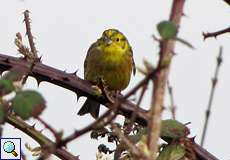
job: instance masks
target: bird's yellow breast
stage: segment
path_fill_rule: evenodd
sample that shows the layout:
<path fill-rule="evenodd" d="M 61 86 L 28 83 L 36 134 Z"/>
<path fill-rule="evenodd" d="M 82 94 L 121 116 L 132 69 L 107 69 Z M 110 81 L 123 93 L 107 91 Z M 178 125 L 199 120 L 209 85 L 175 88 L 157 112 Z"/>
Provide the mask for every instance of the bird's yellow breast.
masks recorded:
<path fill-rule="evenodd" d="M 132 69 L 132 59 L 131 54 L 124 52 L 124 50 L 120 50 L 115 47 L 105 47 L 104 49 L 98 46 L 95 50 L 93 49 L 90 54 L 88 58 L 87 67 L 86 65 L 85 79 L 94 83 L 99 83 L 99 79 L 102 78 L 105 83 L 110 90 L 121 90 L 125 89 L 128 85 L 130 80 Z"/>

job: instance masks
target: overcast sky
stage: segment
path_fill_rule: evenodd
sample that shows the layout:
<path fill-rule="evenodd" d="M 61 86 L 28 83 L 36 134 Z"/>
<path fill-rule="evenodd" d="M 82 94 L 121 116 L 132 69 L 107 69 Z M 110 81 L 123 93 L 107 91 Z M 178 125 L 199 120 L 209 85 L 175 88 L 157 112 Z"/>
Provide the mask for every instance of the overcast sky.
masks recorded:
<path fill-rule="evenodd" d="M 14 43 L 15 33 L 20 32 L 25 34 L 25 27 L 23 23 L 23 16 L 22 12 L 27 9 L 31 12 L 32 26 L 32 31 L 36 39 L 36 46 L 42 56 L 42 62 L 51 66 L 68 72 L 72 72 L 78 69 L 78 75 L 83 78 L 83 64 L 86 53 L 90 45 L 98 38 L 105 29 L 112 28 L 117 28 L 126 35 L 132 46 L 134 53 L 134 58 L 137 66 L 142 66 L 143 59 L 146 58 L 155 65 L 157 61 L 158 43 L 152 40 L 151 35 L 153 34 L 157 35 L 156 24 L 161 21 L 168 19 L 172 0 L 157 1 L 155 0 L 145 0 L 141 1 L 133 0 L 118 0 L 114 1 L 108 0 L 99 0 L 95 1 L 85 0 L 41 0 L 37 1 L 31 0 L 0 0 L 0 18 L 1 22 L 0 31 L 0 53 L 14 56 L 18 56 Z M 230 91 L 230 77 L 229 73 L 230 63 L 230 56 L 229 33 L 214 39 L 208 39 L 203 42 L 202 32 L 219 30 L 229 26 L 230 13 L 229 6 L 220 0 L 188 0 L 185 4 L 184 13 L 187 15 L 182 20 L 180 28 L 179 37 L 184 38 L 194 45 L 196 49 L 192 50 L 178 43 L 175 50 L 177 54 L 174 58 L 172 64 L 169 78 L 174 90 L 174 96 L 177 107 L 176 115 L 178 120 L 184 123 L 191 122 L 191 136 L 196 136 L 196 140 L 199 144 L 203 125 L 205 112 L 211 87 L 211 79 L 214 73 L 219 46 L 222 45 L 224 49 L 223 57 L 224 61 L 220 71 L 219 80 L 213 104 L 211 117 L 206 139 L 205 148 L 210 152 L 219 158 L 227 160 L 230 156 L 229 147 L 230 137 L 230 129 L 228 123 L 230 120 L 230 103 L 229 99 Z M 83 127 L 94 119 L 89 116 L 79 117 L 76 113 L 84 101 L 82 97 L 78 103 L 74 93 L 65 89 L 43 82 L 38 89 L 34 79 L 30 78 L 25 88 L 30 88 L 38 90 L 43 94 L 47 101 L 47 108 L 42 114 L 42 118 L 48 122 L 58 130 L 64 129 L 64 136 L 71 134 L 75 129 Z M 73 142 L 68 145 L 68 150 L 73 153 L 80 156 L 81 159 L 94 159 L 97 145 L 104 141 L 89 140 L 88 133 L 78 140 Z M 22 137 L 23 143 L 27 142 L 34 147 L 38 145 L 29 138 L 9 125 L 6 125 L 4 132 L 4 137 L 12 137 L 10 136 Z M 139 73 L 132 79 L 129 86 L 124 92 L 126 92 L 136 84 L 143 76 Z M 150 91 L 141 106 L 149 106 L 150 100 Z M 170 118 L 171 114 L 165 110 L 163 118 L 165 119 Z M 27 152 L 23 144 L 23 150 L 30 159 L 36 159 L 31 157 L 31 153 Z M 169 104 L 168 95 L 165 101 L 165 107 Z M 43 133 L 51 137 L 46 129 Z M 42 129 L 42 126 L 38 124 L 36 128 Z M 54 157 L 51 159 L 58 159 Z"/>

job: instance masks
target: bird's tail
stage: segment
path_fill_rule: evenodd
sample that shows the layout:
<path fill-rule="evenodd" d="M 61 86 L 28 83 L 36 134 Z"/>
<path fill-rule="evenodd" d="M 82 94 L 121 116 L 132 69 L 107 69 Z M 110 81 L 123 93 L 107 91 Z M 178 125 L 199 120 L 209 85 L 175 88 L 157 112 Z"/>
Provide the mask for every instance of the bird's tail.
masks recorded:
<path fill-rule="evenodd" d="M 80 116 L 85 114 L 90 113 L 95 119 L 98 118 L 99 115 L 100 103 L 97 102 L 91 99 L 87 98 L 87 99 L 81 108 L 78 113 L 79 116 L 80 114 Z"/>

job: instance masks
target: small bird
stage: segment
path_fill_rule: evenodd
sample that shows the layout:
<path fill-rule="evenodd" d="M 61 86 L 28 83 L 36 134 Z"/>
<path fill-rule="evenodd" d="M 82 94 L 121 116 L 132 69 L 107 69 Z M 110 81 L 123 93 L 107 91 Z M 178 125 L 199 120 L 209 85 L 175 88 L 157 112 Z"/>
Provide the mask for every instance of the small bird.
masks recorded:
<path fill-rule="evenodd" d="M 128 86 L 130 79 L 132 70 L 134 75 L 136 71 L 135 64 L 133 58 L 133 52 L 131 47 L 127 39 L 121 32 L 116 29 L 109 29 L 104 31 L 101 37 L 94 43 L 90 47 L 87 53 L 84 63 L 84 79 L 90 82 L 94 85 L 98 85 L 102 81 L 109 91 L 122 91 Z M 87 99 L 81 109 L 79 110 L 78 115 L 83 115 L 89 113 L 96 119 L 97 117 L 98 119 L 100 103 L 97 102 L 91 99 L 87 98 Z"/>

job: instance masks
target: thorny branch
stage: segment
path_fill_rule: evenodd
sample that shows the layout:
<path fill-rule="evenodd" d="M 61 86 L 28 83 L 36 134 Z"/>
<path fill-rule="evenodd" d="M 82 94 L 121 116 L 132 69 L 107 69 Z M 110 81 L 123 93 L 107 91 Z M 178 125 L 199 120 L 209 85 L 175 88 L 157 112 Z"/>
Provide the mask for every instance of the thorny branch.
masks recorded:
<path fill-rule="evenodd" d="M 149 131 L 148 139 L 148 143 L 149 151 L 150 149 L 152 156 L 151 154 L 152 159 L 156 159 L 157 155 L 158 147 L 157 149 L 158 141 L 160 136 L 161 120 L 161 115 L 164 98 L 166 82 L 167 82 L 170 67 L 170 63 L 173 55 L 172 53 L 174 50 L 175 45 L 175 41 L 171 40 L 165 40 L 161 42 L 160 43 L 160 59 L 157 68 L 161 68 L 156 74 L 156 76 L 153 81 L 154 81 L 154 86 L 152 94 L 152 99 L 150 113 L 150 117 L 148 125 Z M 175 24 L 178 27 L 180 23 L 182 15 L 183 15 L 183 9 L 185 0 L 174 0 L 172 5 L 171 14 L 169 20 Z M 162 65 L 164 63 L 166 59 L 169 62 L 166 67 L 165 65 L 162 69 Z"/>
<path fill-rule="evenodd" d="M 53 135 L 55 137 L 56 143 L 59 143 L 61 140 L 61 132 L 59 133 L 53 128 L 43 120 L 39 117 L 36 117 L 37 120 L 45 126 L 45 128 L 47 128 Z"/>
<path fill-rule="evenodd" d="M 130 119 L 130 124 L 128 124 L 129 126 L 127 127 L 132 127 L 134 123 L 137 116 L 137 112 L 138 113 L 141 102 L 147 89 L 148 83 L 146 85 L 145 83 L 141 91 L 139 98 L 135 107 L 135 109 L 133 113 L 131 118 Z"/>
<path fill-rule="evenodd" d="M 211 108 L 213 100 L 216 87 L 216 86 L 218 82 L 218 76 L 219 70 L 223 60 L 222 59 L 222 47 L 220 47 L 219 52 L 219 54 L 217 58 L 217 63 L 214 76 L 212 80 L 212 86 L 209 98 L 208 105 L 205 116 L 205 120 L 203 130 L 201 141 L 201 146 L 205 145 L 204 144 L 204 142 L 205 138 L 208 125 L 209 119 L 211 112 Z"/>
<path fill-rule="evenodd" d="M 104 97 L 99 97 L 95 96 L 95 91 L 91 86 L 89 82 L 84 80 L 77 76 L 76 77 L 76 72 L 72 73 L 67 73 L 64 71 L 59 70 L 48 66 L 43 64 L 40 62 L 36 62 L 35 65 L 29 75 L 33 77 L 37 80 L 38 84 L 38 85 L 43 81 L 49 82 L 72 91 L 76 93 L 78 97 L 83 96 L 89 97 L 96 100 L 102 104 L 103 104 L 109 108 L 111 108 L 112 104 Z M 20 68 L 25 68 L 25 69 L 29 68 L 30 64 L 29 62 L 28 62 L 24 59 L 19 59 L 14 57 L 1 54 L 0 55 L 0 72 L 2 72 L 6 70 L 8 70 L 13 67 Z M 123 114 L 127 117 L 131 117 L 132 113 L 135 109 L 135 104 L 134 104 L 127 100 L 125 100 L 125 99 L 130 96 L 124 97 L 120 96 L 117 98 L 123 102 L 120 107 L 119 112 L 119 114 Z M 147 123 L 144 119 L 144 117 L 148 117 L 147 112 L 148 111 L 140 110 L 137 114 L 136 122 L 137 122 L 142 125 L 146 125 Z M 152 73 L 139 83 L 144 84 L 146 80 L 150 79 L 154 73 L 153 71 Z"/>
<path fill-rule="evenodd" d="M 30 68 L 30 72 L 25 76 L 24 83 L 29 76 L 34 76 L 39 84 L 42 81 L 47 81 L 73 91 L 79 96 L 86 96 L 94 99 L 108 107 L 110 109 L 94 122 L 82 129 L 83 130 L 76 131 L 65 139 L 61 140 L 61 135 L 39 117 L 36 118 L 48 129 L 53 133 L 57 142 L 53 142 L 27 124 L 24 121 L 13 115 L 9 115 L 6 120 L 9 123 L 35 139 L 43 148 L 48 148 L 47 154 L 51 154 L 53 153 L 61 159 L 78 160 L 78 156 L 73 156 L 61 147 L 64 146 L 69 142 L 90 131 L 101 127 L 111 123 L 117 114 L 122 114 L 129 118 L 131 117 L 131 122 L 137 122 L 142 125 L 146 126 L 148 124 L 150 131 L 148 136 L 149 148 L 152 154 L 150 159 L 156 159 L 157 145 L 160 134 L 161 120 L 161 114 L 164 98 L 165 89 L 170 67 L 170 63 L 173 55 L 175 43 L 173 40 L 167 40 L 159 41 L 160 45 L 160 59 L 157 68 L 151 72 L 137 85 L 129 92 L 125 96 L 119 95 L 115 104 L 111 103 L 106 97 L 96 97 L 90 84 L 76 76 L 75 72 L 72 74 L 66 73 L 42 64 L 38 58 L 37 52 L 33 38 L 30 23 L 29 12 L 27 9 L 24 13 L 24 19 L 26 27 L 26 33 L 29 42 L 31 55 L 32 58 L 25 57 L 25 59 L 18 59 L 10 56 L 0 55 L 0 73 L 13 67 L 22 67 L 26 69 Z M 181 16 L 182 18 L 183 12 L 184 0 L 174 0 L 173 3 L 170 17 L 170 21 L 179 27 Z M 139 106 L 146 90 L 149 80 L 153 80 L 154 84 L 150 113 L 149 113 L 141 108 Z M 125 136 L 120 130 L 119 128 L 112 124 L 112 128 L 119 138 L 123 140 L 127 144 L 134 155 L 139 156 L 143 155 L 139 149 L 130 141 Z M 216 158 L 204 150 L 194 142 L 193 146 L 199 158 L 206 159 L 211 159 L 215 160 Z M 143 86 L 140 97 L 136 105 L 126 99 L 134 93 Z M 229 32 L 230 28 L 225 29 L 225 30 L 212 33 L 203 33 L 204 39 L 208 37 L 216 36 L 225 32 Z M 216 76 L 221 62 L 220 55 L 217 60 L 219 63 L 216 72 Z M 217 75 L 213 80 L 213 87 L 214 89 L 217 82 Z M 162 66 L 165 60 L 165 59 L 169 60 L 169 64 Z M 207 110 L 206 121 L 208 122 L 209 112 Z M 42 156 L 38 159 L 43 159 L 43 154 Z M 23 48 L 25 51 L 27 48 Z M 210 110 L 211 103 L 209 109 Z"/>
<path fill-rule="evenodd" d="M 228 28 L 214 32 L 206 33 L 203 32 L 204 41 L 206 38 L 212 37 L 216 38 L 217 36 L 230 32 L 230 27 L 228 27 Z"/>
<path fill-rule="evenodd" d="M 58 143 L 57 144 L 58 147 L 62 146 L 66 146 L 67 143 L 74 140 L 75 139 L 88 132 L 92 130 L 94 130 L 102 128 L 110 123 L 116 118 L 118 110 L 119 111 L 120 106 L 123 101 L 122 100 L 118 101 L 117 97 L 115 100 L 115 102 L 112 102 L 110 109 L 107 111 L 105 113 L 92 123 L 82 129 L 78 131 L 76 131 L 71 135 L 66 138 Z"/>
<path fill-rule="evenodd" d="M 43 64 L 40 62 L 36 62 L 30 74 L 33 77 L 37 80 L 39 85 L 42 81 L 46 81 L 59 86 L 65 88 L 74 92 L 79 96 L 84 96 L 89 97 L 103 104 L 107 107 L 111 109 L 112 104 L 102 97 L 95 96 L 94 90 L 88 82 L 76 76 L 76 72 L 72 73 L 67 73 Z M 31 64 L 24 59 L 17 58 L 3 54 L 0 54 L 0 73 L 11 68 L 19 68 L 17 67 L 28 69 Z M 126 117 L 131 118 L 135 109 L 135 104 L 134 104 L 127 100 L 124 101 L 125 97 L 119 96 L 119 101 L 121 100 L 122 102 L 119 108 L 118 113 L 123 115 Z M 203 160 L 217 160 L 217 158 L 205 150 L 195 143 L 193 143 L 196 151 L 197 157 Z M 149 116 L 147 111 L 139 107 L 138 111 L 136 114 L 136 119 L 135 121 L 141 125 L 146 126 L 149 119 Z M 150 73 L 140 82 L 138 86 L 134 87 L 130 92 L 134 92 L 138 89 L 150 79 L 151 79 L 158 69 L 156 69 Z"/>
<path fill-rule="evenodd" d="M 112 111 L 114 110 L 109 110 L 106 112 L 100 117 L 95 121 L 89 125 L 78 131 L 76 131 L 71 135 L 61 141 L 57 145 L 58 147 L 65 146 L 66 146 L 67 143 L 74 140 L 75 139 L 88 132 L 92 130 L 94 130 L 102 127 L 105 126 L 113 120 L 116 116 L 116 114 Z"/>

